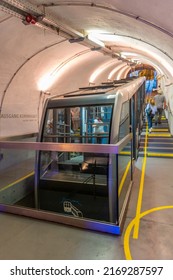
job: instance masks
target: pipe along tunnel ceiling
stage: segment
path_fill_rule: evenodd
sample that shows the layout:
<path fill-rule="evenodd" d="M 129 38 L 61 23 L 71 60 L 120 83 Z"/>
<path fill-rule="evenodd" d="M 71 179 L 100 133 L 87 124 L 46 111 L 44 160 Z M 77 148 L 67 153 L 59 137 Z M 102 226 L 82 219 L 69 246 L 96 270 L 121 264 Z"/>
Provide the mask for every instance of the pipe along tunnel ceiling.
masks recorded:
<path fill-rule="evenodd" d="M 40 120 L 45 99 L 53 95 L 59 95 L 92 84 L 97 84 L 104 81 L 125 78 L 129 72 L 143 65 L 156 70 L 159 82 L 173 111 L 173 92 L 172 88 L 173 76 L 173 27 L 172 23 L 173 9 L 173 0 L 156 0 L 146 1 L 131 0 L 83 1 L 31 0 L 27 1 L 11 0 L 0 0 L 0 111 L 0 137 L 24 134 L 38 131 Z"/>

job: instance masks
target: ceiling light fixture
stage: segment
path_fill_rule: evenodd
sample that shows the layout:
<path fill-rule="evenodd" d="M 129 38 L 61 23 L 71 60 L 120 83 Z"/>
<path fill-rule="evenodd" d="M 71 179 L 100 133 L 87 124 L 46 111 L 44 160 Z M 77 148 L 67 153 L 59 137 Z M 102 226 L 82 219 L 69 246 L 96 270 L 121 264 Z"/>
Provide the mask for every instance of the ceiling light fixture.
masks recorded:
<path fill-rule="evenodd" d="M 141 55 L 133 52 L 121 52 L 122 55 L 129 56 L 139 56 Z"/>
<path fill-rule="evenodd" d="M 125 55 L 121 53 L 120 56 L 122 58 L 126 59 L 126 56 Z"/>
<path fill-rule="evenodd" d="M 96 44 L 96 46 L 103 47 L 105 47 L 105 44 L 94 36 L 92 33 L 89 33 L 86 37 L 86 38 Z"/>

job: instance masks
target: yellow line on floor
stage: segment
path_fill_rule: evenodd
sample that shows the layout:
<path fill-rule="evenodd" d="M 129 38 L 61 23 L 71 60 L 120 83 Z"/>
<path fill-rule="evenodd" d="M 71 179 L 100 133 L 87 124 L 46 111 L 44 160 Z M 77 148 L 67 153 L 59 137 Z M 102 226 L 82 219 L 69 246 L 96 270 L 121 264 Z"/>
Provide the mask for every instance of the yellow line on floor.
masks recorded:
<path fill-rule="evenodd" d="M 164 141 L 162 142 L 158 141 L 160 142 L 156 141 L 152 141 L 151 144 L 155 145 L 153 144 L 162 144 L 162 145 L 166 143 Z M 173 145 L 173 142 L 167 142 L 166 144 L 169 146 Z M 141 140 L 140 143 L 142 144 L 143 143 L 145 142 Z M 163 141 L 164 139 L 165 138 L 162 139 Z M 159 140 L 161 140 L 160 138 Z M 141 146 L 142 146 L 143 145 L 141 145 Z"/>
<path fill-rule="evenodd" d="M 146 156 L 144 156 L 142 168 L 142 172 L 141 177 L 139 190 L 137 206 L 136 212 L 135 223 L 134 229 L 133 236 L 134 239 L 138 239 L 139 231 L 140 221 L 140 217 L 142 202 L 143 192 L 144 186 L 144 182 L 146 166 Z"/>
<path fill-rule="evenodd" d="M 140 218 L 142 203 L 143 192 L 144 186 L 145 172 L 146 168 L 147 152 L 148 135 L 146 132 L 145 136 L 144 151 L 144 157 L 142 167 L 142 171 L 141 175 L 139 191 L 137 205 L 136 211 L 135 222 L 133 236 L 134 239 L 138 239 L 139 231 L 140 222 Z M 148 127 L 147 128 L 148 130 Z"/>
<path fill-rule="evenodd" d="M 158 157 L 156 156 L 161 157 L 173 157 L 173 154 L 161 153 L 147 153 L 147 156 L 155 156 Z"/>
<path fill-rule="evenodd" d="M 140 219 L 144 216 L 155 211 L 157 211 L 165 209 L 173 208 L 173 206 L 164 206 L 151 209 L 141 213 L 142 200 L 144 184 L 145 174 L 146 166 L 147 150 L 148 136 L 150 136 L 151 135 L 147 133 L 145 134 L 144 151 L 144 157 L 142 167 L 142 171 L 140 183 L 138 198 L 135 218 L 131 221 L 126 229 L 124 237 L 124 248 L 125 256 L 127 260 L 132 260 L 132 258 L 130 250 L 130 244 L 129 246 L 130 240 L 130 235 L 133 228 L 134 226 L 133 237 L 134 239 L 138 239 L 139 231 Z M 153 153 L 147 153 L 150 154 L 155 154 Z M 148 130 L 148 127 L 145 128 Z"/>
<path fill-rule="evenodd" d="M 124 151 L 123 153 L 123 151 L 118 154 L 123 155 L 130 155 L 132 153 L 129 151 Z"/>
<path fill-rule="evenodd" d="M 129 170 L 131 166 L 131 159 L 128 163 L 122 178 L 120 183 L 118 192 L 118 196 L 120 196 L 124 183 L 127 176 Z"/>
<path fill-rule="evenodd" d="M 124 250 L 125 256 L 127 260 L 132 260 L 132 257 L 130 249 L 130 237 L 131 231 L 135 225 L 135 219 L 137 218 L 134 218 L 129 224 L 126 230 L 124 237 Z M 169 209 L 173 209 L 173 205 L 169 205 L 167 206 L 163 206 L 154 208 L 147 210 L 146 211 L 141 213 L 139 219 L 140 217 L 140 219 L 149 214 L 157 211 Z M 157 255 L 156 258 L 158 257 Z"/>
<path fill-rule="evenodd" d="M 154 131 L 155 132 L 168 132 L 169 130 L 170 129 L 158 128 L 154 128 L 153 127 L 152 132 Z"/>
<path fill-rule="evenodd" d="M 25 179 L 26 179 L 34 174 L 34 172 L 29 173 L 28 175 L 24 176 L 17 180 L 9 184 L 1 189 L 0 191 L 2 191 L 20 182 L 24 180 Z"/>
<path fill-rule="evenodd" d="M 166 134 L 162 133 L 163 134 L 158 134 L 160 133 L 156 134 L 151 133 L 147 136 L 152 137 L 171 137 L 171 134 L 170 133 Z"/>

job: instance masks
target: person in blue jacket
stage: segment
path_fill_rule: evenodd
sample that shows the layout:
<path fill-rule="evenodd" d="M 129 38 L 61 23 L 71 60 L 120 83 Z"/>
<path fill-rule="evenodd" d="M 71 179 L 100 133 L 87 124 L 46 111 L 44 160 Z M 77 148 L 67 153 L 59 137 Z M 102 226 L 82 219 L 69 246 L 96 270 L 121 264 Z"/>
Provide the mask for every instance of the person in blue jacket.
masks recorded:
<path fill-rule="evenodd" d="M 146 109 L 145 107 L 145 112 L 147 117 L 148 127 L 148 132 L 151 133 L 152 129 L 152 122 L 153 118 L 157 112 L 157 106 L 156 108 L 155 103 L 153 99 L 150 99 L 148 103 L 147 104 Z"/>

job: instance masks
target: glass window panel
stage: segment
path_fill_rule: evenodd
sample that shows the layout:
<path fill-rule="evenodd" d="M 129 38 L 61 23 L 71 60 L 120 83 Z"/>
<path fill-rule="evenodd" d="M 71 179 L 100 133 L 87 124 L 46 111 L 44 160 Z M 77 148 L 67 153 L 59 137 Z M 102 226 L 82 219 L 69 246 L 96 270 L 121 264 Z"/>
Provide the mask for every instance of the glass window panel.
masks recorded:
<path fill-rule="evenodd" d="M 84 217 L 99 220 L 109 220 L 108 190 L 107 182 L 108 174 L 108 155 L 105 155 L 86 153 L 63 152 L 59 156 L 57 152 L 51 152 L 46 155 L 47 158 L 45 160 L 45 153 L 41 153 L 41 174 L 39 186 L 40 198 L 40 208 L 45 210 L 52 211 L 67 215 L 78 217 Z"/>
<path fill-rule="evenodd" d="M 129 127 L 130 123 L 129 116 L 129 101 L 128 101 L 124 103 L 123 104 L 122 106 L 121 117 L 119 131 L 119 141 L 125 137 L 125 136 L 129 134 Z"/>
<path fill-rule="evenodd" d="M 35 151 L 31 150 L 17 149 L 1 149 L 3 156 L 0 162 L 0 204 L 4 204 L 18 206 L 34 208 L 35 207 L 34 198 L 34 177 L 35 155 Z M 32 139 L 21 139 L 21 141 L 35 141 Z"/>
<path fill-rule="evenodd" d="M 40 179 L 39 186 L 40 208 L 45 210 L 57 212 L 66 215 L 89 218 L 98 220 L 109 221 L 108 184 L 108 154 L 69 152 L 47 152 L 42 151 L 40 154 Z M 43 142 L 47 141 L 61 143 L 89 143 L 94 144 L 98 143 L 105 144 L 109 143 L 110 131 L 110 126 L 112 114 L 112 105 L 104 106 L 88 106 L 61 108 L 52 108 L 47 110 L 42 137 Z"/>
<path fill-rule="evenodd" d="M 94 144 L 96 143 L 105 144 L 109 143 L 110 126 L 112 114 L 112 104 L 107 106 L 95 106 L 63 108 L 48 109 L 47 112 L 45 121 L 44 126 L 42 140 L 46 142 L 71 143 L 90 143 Z"/>

